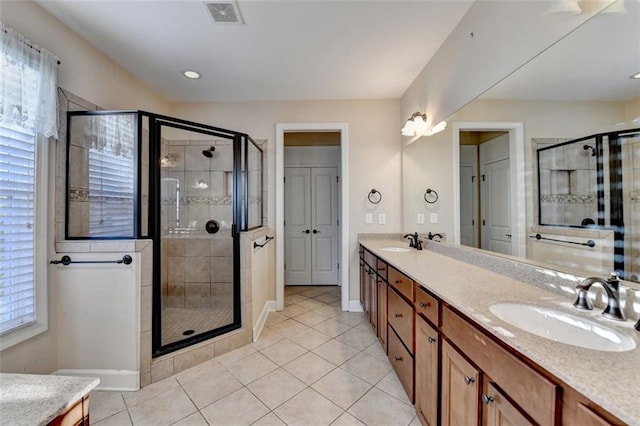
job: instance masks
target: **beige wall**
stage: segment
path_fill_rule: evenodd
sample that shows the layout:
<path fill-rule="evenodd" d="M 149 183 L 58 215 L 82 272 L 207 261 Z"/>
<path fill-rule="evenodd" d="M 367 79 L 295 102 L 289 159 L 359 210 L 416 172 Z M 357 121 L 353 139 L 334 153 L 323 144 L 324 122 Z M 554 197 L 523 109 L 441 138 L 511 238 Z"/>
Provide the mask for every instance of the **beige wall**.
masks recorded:
<path fill-rule="evenodd" d="M 424 137 L 403 149 L 403 188 L 405 231 L 434 232 L 446 231 L 449 241 L 453 231 L 453 170 L 452 166 L 454 153 L 453 144 L 453 123 L 458 122 L 524 122 L 525 161 L 530 164 L 532 155 L 531 138 L 564 138 L 571 139 L 596 133 L 609 129 L 615 124 L 622 128 L 634 127 L 634 123 L 624 122 L 632 109 L 633 102 L 547 102 L 492 100 L 476 100 L 451 117 L 448 128 L 443 132 L 430 137 Z M 439 212 L 440 224 L 416 225 L 416 214 L 428 208 L 430 212 Z M 438 203 L 427 208 L 421 197 L 425 184 L 437 190 L 440 196 Z M 525 180 L 525 192 L 530 195 L 536 182 L 528 166 Z M 526 200 L 527 216 L 527 227 L 531 226 L 533 218 L 532 196 L 528 195 Z"/>
<path fill-rule="evenodd" d="M 346 122 L 348 126 L 348 139 L 349 165 L 348 169 L 350 202 L 349 211 L 350 231 L 349 246 L 350 268 L 350 300 L 356 300 L 358 296 L 357 234 L 363 232 L 400 232 L 402 228 L 401 159 L 399 122 L 400 118 L 400 100 L 339 100 L 335 101 L 306 101 L 177 104 L 171 105 L 171 115 L 185 119 L 249 133 L 254 139 L 267 139 L 267 159 L 269 198 L 267 205 L 270 228 L 275 228 L 275 167 L 274 144 L 276 136 L 276 123 L 307 123 Z M 386 225 L 364 225 L 365 212 L 386 214 Z M 373 207 L 367 200 L 367 195 L 373 187 L 383 194 L 383 202 Z"/>
<path fill-rule="evenodd" d="M 54 52 L 60 60 L 58 79 L 60 86 L 94 103 L 108 109 L 143 109 L 161 113 L 168 112 L 168 103 L 152 92 L 122 68 L 104 55 L 35 3 L 31 1 L 2 1 L 0 18 L 4 24 L 15 29 L 35 44 L 40 45 Z M 9 372 L 49 373 L 57 369 L 55 309 L 56 304 L 52 302 L 55 298 L 56 284 L 50 275 L 49 282 L 49 331 L 39 335 L 0 353 L 0 371 Z M 55 189 L 55 149 L 51 149 L 50 188 L 52 196 Z M 49 246 L 50 258 L 54 258 L 53 243 L 53 234 L 54 220 L 53 215 L 50 219 L 50 237 Z M 55 211 L 52 204 L 50 211 Z"/>

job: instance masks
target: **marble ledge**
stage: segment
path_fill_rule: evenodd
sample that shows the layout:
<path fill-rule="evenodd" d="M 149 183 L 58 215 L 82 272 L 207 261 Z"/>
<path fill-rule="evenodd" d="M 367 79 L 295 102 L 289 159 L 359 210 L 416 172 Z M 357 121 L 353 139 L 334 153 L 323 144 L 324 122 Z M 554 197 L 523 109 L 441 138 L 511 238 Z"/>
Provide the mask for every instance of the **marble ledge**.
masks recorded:
<path fill-rule="evenodd" d="M 95 378 L 45 375 L 0 373 L 0 404 L 2 408 L 0 412 L 0 424 L 5 425 L 22 426 L 46 425 L 59 415 L 64 413 L 99 384 L 99 379 Z"/>
<path fill-rule="evenodd" d="M 637 402 L 637 391 L 640 378 L 640 333 L 632 329 L 638 314 L 623 323 L 604 319 L 596 309 L 588 312 L 577 311 L 572 305 L 575 293 L 570 295 L 562 290 L 554 292 L 552 287 L 547 288 L 518 280 L 514 273 L 506 274 L 504 269 L 515 264 L 513 260 L 496 257 L 493 263 L 485 257 L 474 258 L 476 265 L 453 257 L 452 253 L 440 254 L 433 250 L 457 250 L 454 246 L 428 242 L 426 250 L 398 253 L 379 250 L 383 246 L 398 245 L 398 238 L 385 239 L 360 236 L 359 242 L 370 251 L 410 277 L 446 303 L 473 320 L 488 333 L 512 348 L 628 424 L 640 424 L 640 406 Z M 552 341 L 523 331 L 495 317 L 490 311 L 490 306 L 498 302 L 521 302 L 543 306 L 584 317 L 612 328 L 634 339 L 637 348 L 624 352 L 608 352 L 586 349 Z M 532 270 L 542 272 L 540 266 L 532 266 Z M 531 273 L 526 279 L 532 279 L 538 275 Z M 489 268 L 498 268 L 499 273 Z M 522 268 L 529 266 L 523 263 Z"/>

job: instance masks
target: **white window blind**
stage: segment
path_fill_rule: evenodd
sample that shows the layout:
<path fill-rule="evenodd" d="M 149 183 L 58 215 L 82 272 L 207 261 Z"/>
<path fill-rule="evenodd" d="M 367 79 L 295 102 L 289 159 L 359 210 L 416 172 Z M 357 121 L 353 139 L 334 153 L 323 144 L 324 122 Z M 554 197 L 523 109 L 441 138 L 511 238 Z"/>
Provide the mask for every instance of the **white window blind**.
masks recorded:
<path fill-rule="evenodd" d="M 35 135 L 27 129 L 4 122 L 0 126 L 0 304 L 0 333 L 31 323 L 35 320 L 34 264 L 34 234 L 35 212 L 34 207 L 35 179 L 35 156 L 36 150 Z"/>

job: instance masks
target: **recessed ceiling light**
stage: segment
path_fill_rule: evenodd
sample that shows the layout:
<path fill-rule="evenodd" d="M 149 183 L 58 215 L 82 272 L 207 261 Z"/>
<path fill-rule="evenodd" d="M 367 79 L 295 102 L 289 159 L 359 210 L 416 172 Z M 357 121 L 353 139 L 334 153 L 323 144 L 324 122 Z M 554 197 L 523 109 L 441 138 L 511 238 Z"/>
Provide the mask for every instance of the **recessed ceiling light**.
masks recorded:
<path fill-rule="evenodd" d="M 201 78 L 201 74 L 199 72 L 192 70 L 186 70 L 181 73 L 187 78 L 192 79 L 197 79 Z"/>
<path fill-rule="evenodd" d="M 640 71 L 639 73 L 635 73 L 637 74 L 631 76 L 631 78 L 636 79 L 640 79 Z"/>

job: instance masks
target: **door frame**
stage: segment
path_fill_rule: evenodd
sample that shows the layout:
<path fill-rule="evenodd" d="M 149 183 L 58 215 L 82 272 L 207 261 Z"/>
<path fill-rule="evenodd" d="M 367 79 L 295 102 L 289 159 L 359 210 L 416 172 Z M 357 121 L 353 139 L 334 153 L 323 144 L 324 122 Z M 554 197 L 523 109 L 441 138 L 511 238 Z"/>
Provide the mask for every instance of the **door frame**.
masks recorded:
<path fill-rule="evenodd" d="M 276 123 L 275 159 L 276 189 L 275 221 L 276 231 L 276 310 L 284 310 L 284 262 L 285 258 L 284 248 L 285 244 L 284 237 L 284 134 L 288 132 L 340 132 L 341 157 L 339 174 L 340 178 L 340 240 L 338 246 L 338 255 L 341 267 L 339 274 L 339 284 L 341 288 L 341 306 L 343 311 L 349 311 L 349 222 L 348 147 L 348 123 Z"/>
<path fill-rule="evenodd" d="M 455 244 L 460 244 L 460 187 L 459 176 L 460 158 L 459 154 L 460 138 L 460 131 L 509 131 L 510 164 L 511 190 L 511 222 L 513 231 L 512 244 L 512 256 L 526 258 L 526 200 L 519 194 L 525 194 L 525 172 L 524 139 L 524 126 L 522 122 L 454 122 L 453 127 L 453 200 L 454 215 L 453 228 L 453 240 Z"/>

